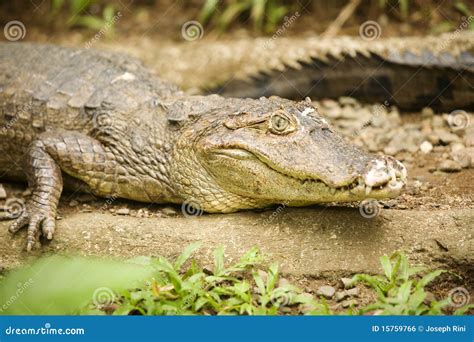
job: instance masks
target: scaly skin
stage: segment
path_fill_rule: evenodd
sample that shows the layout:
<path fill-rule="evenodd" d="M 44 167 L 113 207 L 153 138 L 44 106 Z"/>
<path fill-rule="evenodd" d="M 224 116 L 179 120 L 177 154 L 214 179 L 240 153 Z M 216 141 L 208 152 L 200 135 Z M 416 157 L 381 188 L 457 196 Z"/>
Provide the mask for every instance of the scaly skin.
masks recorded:
<path fill-rule="evenodd" d="M 51 239 L 54 233 L 57 205 L 63 186 L 76 190 L 89 191 L 99 196 L 113 196 L 145 202 L 174 203 L 190 202 L 208 212 L 232 212 L 242 209 L 259 208 L 282 202 L 295 206 L 326 202 L 358 201 L 367 198 L 384 198 L 398 196 L 406 180 L 406 171 L 403 165 L 392 158 L 369 155 L 346 143 L 318 114 L 309 101 L 295 102 L 276 97 L 255 99 L 224 98 L 216 95 L 204 96 L 187 96 L 176 88 L 153 76 L 136 61 L 127 57 L 100 52 L 62 48 L 53 46 L 9 43 L 0 45 L 0 165 L 1 177 L 9 179 L 27 179 L 32 192 L 23 214 L 9 227 L 13 233 L 28 225 L 27 249 L 31 250 L 40 233 Z"/>
<path fill-rule="evenodd" d="M 256 97 L 273 95 L 299 100 L 309 96 L 317 99 L 350 96 L 362 101 L 384 103 L 408 110 L 418 110 L 426 105 L 443 112 L 458 109 L 474 109 L 474 32 L 466 29 L 437 36 L 392 38 L 383 38 L 383 28 L 382 36 L 367 40 L 357 37 L 338 37 L 332 38 L 310 37 L 287 37 L 283 35 L 276 38 L 264 37 L 253 39 L 235 39 L 231 41 L 214 41 L 204 40 L 191 44 L 182 44 L 176 47 L 154 51 L 148 61 L 157 65 L 157 72 L 185 87 L 221 94 L 230 97 Z M 171 69 L 165 61 L 173 61 L 179 59 L 179 63 Z"/>

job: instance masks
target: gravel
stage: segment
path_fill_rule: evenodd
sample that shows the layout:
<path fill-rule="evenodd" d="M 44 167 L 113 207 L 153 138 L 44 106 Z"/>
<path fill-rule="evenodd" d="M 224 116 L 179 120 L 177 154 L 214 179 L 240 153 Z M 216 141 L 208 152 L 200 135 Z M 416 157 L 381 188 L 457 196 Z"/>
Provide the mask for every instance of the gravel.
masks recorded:
<path fill-rule="evenodd" d="M 438 170 L 446 172 L 456 172 L 463 168 L 474 168 L 474 151 L 469 149 L 474 148 L 474 125 L 462 128 L 450 126 L 450 115 L 436 113 L 430 108 L 424 108 L 421 113 L 422 120 L 415 123 L 409 119 L 410 115 L 403 115 L 403 119 L 396 107 L 391 107 L 380 104 L 370 105 L 359 103 L 356 99 L 344 98 L 340 101 L 326 100 L 315 103 L 321 114 L 327 118 L 335 127 L 341 133 L 348 139 L 360 147 L 371 152 L 382 152 L 405 162 L 412 163 L 419 162 L 419 155 L 426 155 L 435 154 L 439 158 Z M 472 120 L 467 120 L 468 123 L 474 121 L 472 114 L 468 114 Z M 418 119 L 421 114 L 416 114 Z"/>
<path fill-rule="evenodd" d="M 444 160 L 439 164 L 438 168 L 440 171 L 447 172 L 457 172 L 461 171 L 462 167 L 461 166 L 457 161 L 449 160 Z"/>
<path fill-rule="evenodd" d="M 121 215 L 129 215 L 130 213 L 130 209 L 126 208 L 119 208 L 116 212 L 116 214 Z"/>

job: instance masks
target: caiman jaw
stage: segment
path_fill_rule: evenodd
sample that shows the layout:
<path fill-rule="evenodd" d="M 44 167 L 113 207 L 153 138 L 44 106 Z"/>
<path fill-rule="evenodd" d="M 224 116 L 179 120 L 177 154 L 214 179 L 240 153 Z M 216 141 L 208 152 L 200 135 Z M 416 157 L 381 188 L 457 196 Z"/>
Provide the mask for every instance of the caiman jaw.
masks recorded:
<path fill-rule="evenodd" d="M 244 160 L 253 159 L 258 160 L 273 171 L 300 183 L 302 185 L 309 183 L 315 183 L 326 186 L 328 192 L 332 195 L 340 194 L 346 192 L 353 196 L 354 200 L 372 197 L 380 198 L 397 196 L 406 183 L 407 173 L 405 166 L 394 158 L 387 156 L 382 157 L 372 160 L 367 167 L 365 172 L 352 180 L 348 180 L 347 184 L 340 186 L 331 185 L 329 182 L 317 177 L 307 178 L 301 178 L 282 171 L 275 168 L 264 158 L 244 149 L 238 148 L 231 148 L 227 149 L 219 149 L 214 151 L 214 154 L 240 160 Z"/>

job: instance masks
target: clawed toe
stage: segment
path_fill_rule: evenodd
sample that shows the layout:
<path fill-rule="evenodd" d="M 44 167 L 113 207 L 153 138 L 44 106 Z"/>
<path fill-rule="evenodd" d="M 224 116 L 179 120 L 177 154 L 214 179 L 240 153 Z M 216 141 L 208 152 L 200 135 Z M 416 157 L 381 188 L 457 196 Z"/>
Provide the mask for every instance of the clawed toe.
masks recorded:
<path fill-rule="evenodd" d="M 25 209 L 21 215 L 10 225 L 9 230 L 13 234 L 19 231 L 22 227 L 28 226 L 27 233 L 27 241 L 26 248 L 27 252 L 30 252 L 38 240 L 39 232 L 49 240 L 53 238 L 55 227 L 55 223 L 54 216 L 50 215 L 46 213 L 41 210 L 35 209 Z"/>

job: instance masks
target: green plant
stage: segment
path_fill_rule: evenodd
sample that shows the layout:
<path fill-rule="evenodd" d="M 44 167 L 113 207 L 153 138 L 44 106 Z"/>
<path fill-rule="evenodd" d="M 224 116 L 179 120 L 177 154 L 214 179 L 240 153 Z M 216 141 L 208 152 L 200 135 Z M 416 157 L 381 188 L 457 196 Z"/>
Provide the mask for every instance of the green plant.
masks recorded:
<path fill-rule="evenodd" d="M 250 18 L 253 24 L 255 29 L 259 31 L 270 32 L 274 31 L 277 25 L 288 12 L 290 7 L 284 6 L 279 0 L 237 0 L 225 3 L 221 5 L 218 0 L 207 0 L 201 10 L 199 20 L 204 24 L 212 22 L 222 31 L 226 30 L 232 23 L 236 21 L 238 17 L 244 15 Z"/>
<path fill-rule="evenodd" d="M 301 290 L 290 284 L 278 284 L 279 274 L 277 265 L 271 265 L 266 272 L 256 269 L 262 259 L 258 249 L 254 248 L 245 253 L 237 262 L 226 267 L 224 261 L 224 249 L 220 246 L 214 253 L 214 265 L 212 270 L 208 271 L 203 270 L 195 261 L 187 262 L 191 255 L 200 245 L 192 244 L 186 248 L 173 264 L 164 257 L 154 258 L 142 258 L 143 263 L 153 267 L 157 271 L 153 279 L 143 287 L 120 292 L 121 298 L 113 314 L 123 314 L 138 313 L 143 315 L 192 314 L 207 314 L 230 315 L 235 314 L 258 315 L 274 315 L 279 313 L 282 307 L 288 307 L 300 304 L 312 305 L 311 311 L 324 310 L 323 306 L 317 304 L 312 298 L 302 295 Z M 96 312 L 97 308 L 90 307 L 83 312 L 87 313 Z M 190 264 L 185 269 L 184 264 Z"/>
<path fill-rule="evenodd" d="M 435 279 L 447 271 L 443 270 L 437 270 L 428 272 L 425 267 L 410 267 L 405 254 L 397 252 L 390 256 L 382 256 L 380 259 L 384 272 L 384 276 L 371 275 L 365 274 L 357 274 L 352 279 L 353 284 L 362 283 L 370 287 L 376 292 L 378 299 L 377 301 L 361 309 L 359 313 L 362 314 L 376 310 L 381 310 L 379 314 L 398 315 L 438 315 L 443 314 L 445 309 L 451 304 L 449 298 L 438 301 L 434 300 L 428 303 L 425 302 L 427 295 L 425 287 Z M 469 308 L 464 308 L 455 313 L 460 313 L 469 310 Z"/>
<path fill-rule="evenodd" d="M 116 12 L 114 5 L 110 4 L 104 6 L 100 15 L 93 15 L 89 14 L 90 10 L 93 6 L 101 6 L 100 2 L 97 0 L 51 0 L 51 8 L 50 17 L 53 19 L 57 18 L 62 10 L 66 9 L 69 15 L 69 18 L 66 22 L 68 26 L 78 26 L 94 31 L 98 31 L 103 30 L 104 35 L 114 35 L 114 24 Z"/>

